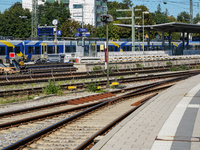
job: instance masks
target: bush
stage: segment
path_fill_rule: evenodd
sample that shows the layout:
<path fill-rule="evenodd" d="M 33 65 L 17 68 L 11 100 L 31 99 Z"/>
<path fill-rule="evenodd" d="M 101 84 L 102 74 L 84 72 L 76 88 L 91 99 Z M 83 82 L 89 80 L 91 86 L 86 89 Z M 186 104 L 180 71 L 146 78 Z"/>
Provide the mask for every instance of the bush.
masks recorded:
<path fill-rule="evenodd" d="M 168 70 L 173 71 L 178 71 L 179 69 L 180 68 L 172 67 Z"/>
<path fill-rule="evenodd" d="M 94 66 L 93 69 L 93 71 L 98 70 L 102 70 L 102 67 L 100 66 Z"/>
<path fill-rule="evenodd" d="M 55 80 L 48 80 L 48 84 L 43 90 L 44 93 L 49 94 L 56 94 L 61 92 L 61 90 L 60 86 L 56 85 Z"/>
<path fill-rule="evenodd" d="M 167 67 L 168 66 L 172 66 L 173 64 L 173 63 L 169 61 L 170 62 L 166 62 Z"/>
<path fill-rule="evenodd" d="M 122 77 L 121 75 L 120 79 L 124 79 L 123 75 Z"/>
<path fill-rule="evenodd" d="M 143 67 L 143 65 L 141 64 L 136 64 L 136 67 L 139 68 Z"/>
<path fill-rule="evenodd" d="M 184 65 L 180 65 L 179 69 L 180 68 L 182 70 L 187 70 L 187 67 Z"/>
<path fill-rule="evenodd" d="M 88 91 L 95 92 L 99 89 L 97 89 L 99 85 L 99 83 L 93 81 L 87 84 L 84 85 L 87 87 Z"/>

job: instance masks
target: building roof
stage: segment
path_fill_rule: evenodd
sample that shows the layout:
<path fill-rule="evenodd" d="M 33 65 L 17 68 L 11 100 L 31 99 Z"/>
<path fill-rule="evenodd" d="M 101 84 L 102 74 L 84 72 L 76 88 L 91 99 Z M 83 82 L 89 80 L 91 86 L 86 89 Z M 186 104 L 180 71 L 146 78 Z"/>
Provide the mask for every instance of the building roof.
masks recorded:
<path fill-rule="evenodd" d="M 200 24 L 196 24 L 182 23 L 176 22 L 172 22 L 170 23 L 158 24 L 154 25 L 150 25 L 144 26 L 144 30 L 163 31 L 166 32 L 172 31 L 170 32 L 183 32 L 196 33 L 200 33 Z M 132 25 L 124 24 L 113 24 L 116 25 L 120 27 L 128 27 L 128 28 L 132 27 Z M 142 30 L 143 26 L 137 25 L 135 25 L 135 28 L 140 29 Z"/>

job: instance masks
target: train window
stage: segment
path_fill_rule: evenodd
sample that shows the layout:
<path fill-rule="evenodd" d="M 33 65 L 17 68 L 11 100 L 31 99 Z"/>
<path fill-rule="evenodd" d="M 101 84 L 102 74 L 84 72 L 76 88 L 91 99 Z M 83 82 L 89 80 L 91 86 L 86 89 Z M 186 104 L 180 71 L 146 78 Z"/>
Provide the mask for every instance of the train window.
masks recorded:
<path fill-rule="evenodd" d="M 114 52 L 112 51 L 114 51 L 114 46 L 110 46 L 110 51 Z"/>
<path fill-rule="evenodd" d="M 12 51 L 13 53 L 13 47 L 7 47 L 7 55 L 9 55 Z"/>
<path fill-rule="evenodd" d="M 126 51 L 126 47 L 124 45 L 123 47 L 123 51 Z"/>
<path fill-rule="evenodd" d="M 115 52 L 119 51 L 118 50 L 118 47 L 116 45 L 115 47 Z"/>
<path fill-rule="evenodd" d="M 5 55 L 5 47 L 0 47 L 0 55 Z"/>
<path fill-rule="evenodd" d="M 76 52 L 76 46 L 72 46 L 72 52 Z"/>
<path fill-rule="evenodd" d="M 131 47 L 129 46 L 127 46 L 127 51 L 131 51 Z"/>
<path fill-rule="evenodd" d="M 48 46 L 48 54 L 53 54 L 53 46 Z"/>
<path fill-rule="evenodd" d="M 59 50 L 59 46 L 57 46 L 57 53 L 61 52 Z"/>
<path fill-rule="evenodd" d="M 35 48 L 35 54 L 40 54 L 40 48 L 41 47 L 37 46 Z"/>
<path fill-rule="evenodd" d="M 20 53 L 20 47 L 15 47 L 15 54 L 18 53 Z"/>
<path fill-rule="evenodd" d="M 70 53 L 70 46 L 66 46 L 65 51 L 66 53 Z"/>
<path fill-rule="evenodd" d="M 34 47 L 30 46 L 28 48 L 28 53 L 31 54 L 33 53 L 33 48 Z"/>
<path fill-rule="evenodd" d="M 100 47 L 101 46 L 97 45 L 97 52 L 100 52 Z"/>

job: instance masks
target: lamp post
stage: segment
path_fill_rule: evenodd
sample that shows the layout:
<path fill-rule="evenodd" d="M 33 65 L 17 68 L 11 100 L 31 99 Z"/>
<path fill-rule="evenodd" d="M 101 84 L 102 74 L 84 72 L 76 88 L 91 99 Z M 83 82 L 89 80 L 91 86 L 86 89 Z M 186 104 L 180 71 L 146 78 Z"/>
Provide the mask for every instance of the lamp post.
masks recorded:
<path fill-rule="evenodd" d="M 143 13 L 143 56 L 144 54 L 144 14 L 148 14 L 150 13 L 146 11 L 144 12 Z"/>

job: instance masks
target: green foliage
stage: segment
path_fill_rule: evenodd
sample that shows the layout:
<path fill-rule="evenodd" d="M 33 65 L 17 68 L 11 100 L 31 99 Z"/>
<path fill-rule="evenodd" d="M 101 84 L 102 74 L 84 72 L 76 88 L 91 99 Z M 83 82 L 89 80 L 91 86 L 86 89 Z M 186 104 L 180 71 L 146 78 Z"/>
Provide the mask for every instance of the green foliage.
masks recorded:
<path fill-rule="evenodd" d="M 88 91 L 93 92 L 99 91 L 98 90 L 99 83 L 95 81 L 92 81 L 87 84 L 84 85 L 87 87 Z"/>
<path fill-rule="evenodd" d="M 138 68 L 142 68 L 144 66 L 141 64 L 136 64 L 137 69 Z"/>
<path fill-rule="evenodd" d="M 170 71 L 178 71 L 187 70 L 187 67 L 184 65 L 179 65 L 181 66 L 177 67 L 172 66 L 170 69 Z"/>
<path fill-rule="evenodd" d="M 124 79 L 124 77 L 122 76 L 120 76 L 120 79 Z"/>
<path fill-rule="evenodd" d="M 75 83 L 75 80 L 73 76 L 73 80 L 72 78 L 71 83 Z"/>
<path fill-rule="evenodd" d="M 180 70 L 176 67 L 173 66 L 168 70 L 173 71 L 177 71 Z"/>
<path fill-rule="evenodd" d="M 44 93 L 49 94 L 57 94 L 57 93 L 61 92 L 61 90 L 60 86 L 56 85 L 55 80 L 48 80 L 48 85 L 43 89 Z"/>
<path fill-rule="evenodd" d="M 37 11 L 38 11 L 38 15 L 39 21 L 38 19 L 38 24 L 43 25 L 47 24 L 48 26 L 52 25 L 52 20 L 54 19 L 58 19 L 59 23 L 58 26 L 58 30 L 66 20 L 66 19 L 70 17 L 70 13 L 68 9 L 66 9 L 66 6 L 61 2 L 59 5 L 58 1 L 56 1 L 53 3 L 45 2 L 44 5 L 39 5 Z"/>
<path fill-rule="evenodd" d="M 31 83 L 31 88 L 33 88 L 36 84 L 37 83 Z"/>
<path fill-rule="evenodd" d="M 113 67 L 109 67 L 109 74 L 113 74 Z"/>
<path fill-rule="evenodd" d="M 11 36 L 21 38 L 25 38 L 30 37 L 31 33 L 31 14 L 29 10 L 28 9 L 24 9 L 22 8 L 22 4 L 19 2 L 16 3 L 8 9 L 5 10 L 3 14 L 0 15 L 0 35 L 3 36 Z M 18 16 L 27 16 L 27 18 L 21 18 Z"/>
<path fill-rule="evenodd" d="M 119 17 L 123 17 L 127 15 L 127 12 L 117 12 L 116 9 L 128 9 L 129 7 L 125 4 L 120 2 L 120 3 L 116 1 L 108 1 L 108 14 L 112 15 L 114 20 L 116 20 L 118 16 Z"/>
<path fill-rule="evenodd" d="M 173 64 L 173 63 L 169 61 L 170 62 L 166 62 L 167 67 L 168 66 L 172 66 Z"/>
<path fill-rule="evenodd" d="M 182 11 L 184 12 L 179 13 L 177 17 L 177 21 L 179 22 L 188 23 L 190 22 L 190 16 L 186 11 Z"/>
<path fill-rule="evenodd" d="M 180 67 L 180 70 L 187 70 L 187 67 L 184 65 L 180 65 L 179 69 Z"/>
<path fill-rule="evenodd" d="M 98 70 L 102 70 L 102 67 L 100 66 L 94 66 L 93 69 L 93 71 Z"/>
<path fill-rule="evenodd" d="M 200 14 L 199 13 L 195 15 L 197 16 L 195 18 L 194 16 L 193 23 L 196 24 L 200 21 Z"/>
<path fill-rule="evenodd" d="M 35 96 L 33 96 L 27 95 L 27 99 L 29 100 L 34 99 Z"/>

